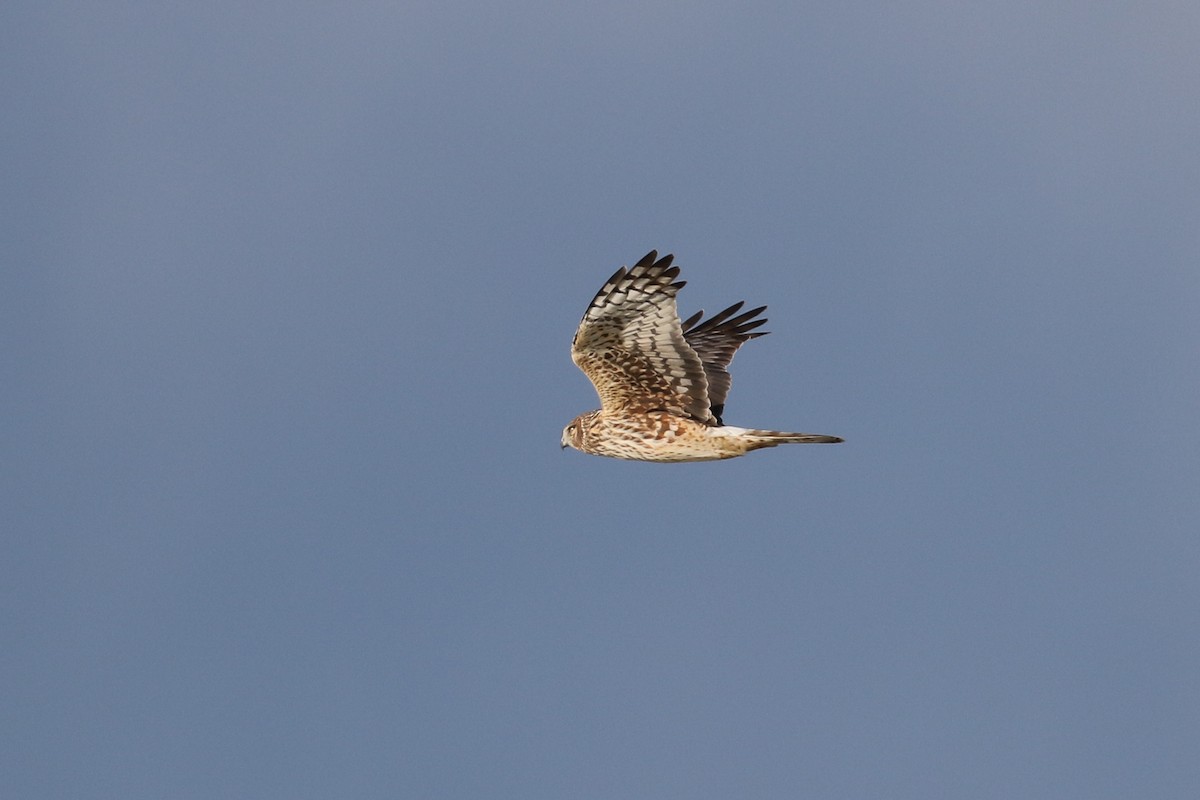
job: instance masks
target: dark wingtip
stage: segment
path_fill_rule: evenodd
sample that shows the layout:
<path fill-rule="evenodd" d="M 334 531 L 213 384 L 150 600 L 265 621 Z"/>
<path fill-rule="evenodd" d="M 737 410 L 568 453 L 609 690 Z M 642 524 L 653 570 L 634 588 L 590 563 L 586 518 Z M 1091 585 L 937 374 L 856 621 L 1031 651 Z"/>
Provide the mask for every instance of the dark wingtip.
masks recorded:
<path fill-rule="evenodd" d="M 724 426 L 723 417 L 723 413 L 725 406 L 724 404 L 711 405 L 710 411 L 715 419 L 717 426 Z"/>

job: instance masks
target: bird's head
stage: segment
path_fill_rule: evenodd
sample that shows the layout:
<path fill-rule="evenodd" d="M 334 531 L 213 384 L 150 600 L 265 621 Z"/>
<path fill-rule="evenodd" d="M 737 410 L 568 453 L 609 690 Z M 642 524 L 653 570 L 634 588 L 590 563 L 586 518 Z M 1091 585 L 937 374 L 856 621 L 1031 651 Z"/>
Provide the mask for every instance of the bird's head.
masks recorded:
<path fill-rule="evenodd" d="M 560 444 L 563 449 L 569 447 L 586 452 L 585 445 L 591 424 L 600 413 L 598 410 L 579 415 L 563 429 Z"/>

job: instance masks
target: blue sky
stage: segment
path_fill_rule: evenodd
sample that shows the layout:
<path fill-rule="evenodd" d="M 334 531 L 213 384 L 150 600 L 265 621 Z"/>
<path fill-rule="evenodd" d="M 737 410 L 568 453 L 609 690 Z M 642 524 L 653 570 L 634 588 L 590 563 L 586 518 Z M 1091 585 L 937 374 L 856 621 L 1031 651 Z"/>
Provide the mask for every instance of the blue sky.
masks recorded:
<path fill-rule="evenodd" d="M 11 3 L 1 13 L 4 290 L 0 295 L 3 421 L 0 795 L 17 798 L 776 798 L 1186 798 L 1200 793 L 1200 227 L 1200 14 L 1191 3 L 602 3 L 92 4 Z M 843 446 L 778 448 L 726 463 L 632 464 L 558 450 L 561 426 L 597 401 L 567 352 L 579 315 L 607 275 L 653 248 L 674 253 L 687 281 L 680 310 L 768 303 L 771 334 L 738 353 L 728 423 L 843 435 Z"/>

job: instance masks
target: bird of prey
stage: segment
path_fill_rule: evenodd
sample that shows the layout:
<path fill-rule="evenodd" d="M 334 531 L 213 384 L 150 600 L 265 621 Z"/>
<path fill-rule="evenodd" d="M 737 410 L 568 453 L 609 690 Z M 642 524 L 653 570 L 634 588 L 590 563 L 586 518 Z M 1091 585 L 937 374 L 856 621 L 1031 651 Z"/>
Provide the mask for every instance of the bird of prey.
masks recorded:
<path fill-rule="evenodd" d="M 605 283 L 587 308 L 573 341 L 572 358 L 596 388 L 602 408 L 578 416 L 562 431 L 561 444 L 590 454 L 626 459 L 661 462 L 703 461 L 733 458 L 754 450 L 789 443 L 840 443 L 843 439 L 833 436 L 754 429 L 725 425 L 722 418 L 731 380 L 726 368 L 743 342 L 766 334 L 755 330 L 765 323 L 764 306 L 740 313 L 744 302 L 738 302 L 705 321 L 702 310 L 681 323 L 676 306 L 676 294 L 685 282 L 674 282 L 680 272 L 669 253 L 660 259 L 653 250 L 630 268 L 622 267 Z"/>

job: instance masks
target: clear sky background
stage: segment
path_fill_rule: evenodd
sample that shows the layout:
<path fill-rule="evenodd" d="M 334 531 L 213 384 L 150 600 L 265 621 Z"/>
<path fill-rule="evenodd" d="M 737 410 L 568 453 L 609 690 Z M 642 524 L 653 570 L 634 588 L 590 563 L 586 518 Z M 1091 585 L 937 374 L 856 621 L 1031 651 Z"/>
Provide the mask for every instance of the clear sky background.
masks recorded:
<path fill-rule="evenodd" d="M 2 482 L 0 797 L 31 798 L 1198 798 L 1200 789 L 1200 11 L 1194 2 L 640 3 L 7 3 L 0 15 L 3 289 L 0 293 Z M 605 277 L 656 247 L 683 268 L 682 312 L 768 302 L 771 334 L 738 353 L 728 422 L 845 436 L 842 446 L 782 447 L 723 463 L 654 466 L 559 452 L 560 428 L 597 400 L 567 351 L 580 314 Z"/>

